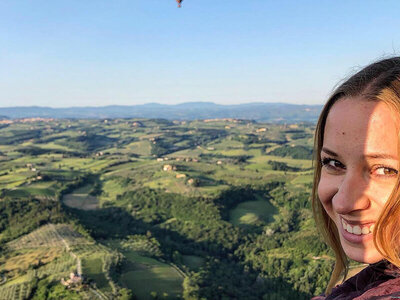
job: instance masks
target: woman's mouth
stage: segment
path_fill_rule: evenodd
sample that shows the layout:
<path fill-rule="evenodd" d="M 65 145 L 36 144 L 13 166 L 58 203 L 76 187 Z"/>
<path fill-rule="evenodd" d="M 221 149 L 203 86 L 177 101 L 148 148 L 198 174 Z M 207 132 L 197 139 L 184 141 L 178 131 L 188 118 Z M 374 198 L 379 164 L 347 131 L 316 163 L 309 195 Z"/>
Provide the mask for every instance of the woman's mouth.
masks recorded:
<path fill-rule="evenodd" d="M 352 243 L 363 243 L 373 238 L 372 232 L 373 233 L 375 227 L 374 222 L 370 222 L 366 223 L 358 222 L 348 221 L 342 218 L 341 219 L 341 231 L 343 238 Z"/>
<path fill-rule="evenodd" d="M 342 218 L 341 217 L 341 221 L 343 229 L 349 233 L 356 235 L 366 235 L 372 233 L 374 233 L 373 232 L 375 225 L 370 223 L 368 224 L 364 224 L 354 225 L 350 224 L 345 220 Z"/>

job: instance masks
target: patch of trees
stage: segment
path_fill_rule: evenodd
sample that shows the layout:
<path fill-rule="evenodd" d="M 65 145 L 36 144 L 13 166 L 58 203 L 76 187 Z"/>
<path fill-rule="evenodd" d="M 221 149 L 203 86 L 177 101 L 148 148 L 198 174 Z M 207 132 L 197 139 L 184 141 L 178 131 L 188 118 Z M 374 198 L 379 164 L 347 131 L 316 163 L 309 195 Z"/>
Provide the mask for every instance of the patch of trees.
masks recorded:
<path fill-rule="evenodd" d="M 35 156 L 47 153 L 51 153 L 53 151 L 50 149 L 45 149 L 35 146 L 30 146 L 26 147 L 17 149 L 17 151 L 26 155 Z"/>
<path fill-rule="evenodd" d="M 212 129 L 197 129 L 196 132 L 190 135 L 178 135 L 173 131 L 165 132 L 163 136 L 156 139 L 151 145 L 151 154 L 158 157 L 177 151 L 185 149 L 192 148 L 198 145 L 206 144 L 212 141 L 221 137 L 226 136 L 226 132 L 224 130 Z M 176 146 L 179 142 L 180 146 Z"/>
<path fill-rule="evenodd" d="M 128 163 L 134 161 L 130 159 L 116 159 L 115 161 L 109 164 L 108 163 L 108 168 L 114 167 L 117 166 Z M 133 154 L 129 156 L 137 158 L 139 156 L 135 154 Z M 106 153 L 105 155 L 107 155 Z"/>
<path fill-rule="evenodd" d="M 302 229 L 305 223 L 312 218 L 310 206 L 309 190 L 289 190 L 284 183 L 281 183 L 269 192 L 273 204 L 279 208 L 280 212 L 275 219 L 275 221 L 264 228 L 265 233 L 260 235 L 251 235 L 250 239 L 240 245 L 235 254 L 266 278 L 275 278 L 279 281 L 288 283 L 299 295 L 315 295 L 322 292 L 330 275 L 333 260 L 329 259 L 312 259 L 311 255 L 318 256 L 328 253 L 327 246 L 321 241 L 317 232 L 314 227 L 310 228 L 314 230 Z M 272 291 L 278 295 L 283 295 L 279 289 L 273 288 Z M 273 253 L 285 253 L 284 257 L 275 254 Z M 296 294 L 292 292 L 292 297 Z"/>
<path fill-rule="evenodd" d="M 122 249 L 127 250 L 131 250 L 135 251 L 140 254 L 145 256 L 158 258 L 163 256 L 162 252 L 160 248 L 160 244 L 157 239 L 148 234 L 149 235 L 130 235 L 125 239 L 120 242 Z"/>
<path fill-rule="evenodd" d="M 192 136 L 193 141 L 193 145 L 201 145 L 206 144 L 214 140 L 222 138 L 227 136 L 227 134 L 226 130 L 207 128 L 198 128 L 194 134 Z"/>
<path fill-rule="evenodd" d="M 290 171 L 295 172 L 300 170 L 299 168 L 293 167 L 288 166 L 286 163 L 277 161 L 271 161 L 270 159 L 267 163 L 272 166 L 272 170 L 285 171 Z"/>
<path fill-rule="evenodd" d="M 167 126 L 165 127 L 172 126 L 175 124 L 170 120 L 160 118 L 156 118 L 158 119 L 149 119 L 148 122 L 151 122 L 161 126 Z"/>
<path fill-rule="evenodd" d="M 283 146 L 275 149 L 268 153 L 270 155 L 285 157 L 289 156 L 295 159 L 312 159 L 312 154 L 313 150 L 310 148 L 303 146 L 295 146 L 285 145 Z"/>
<path fill-rule="evenodd" d="M 293 140 L 307 138 L 311 138 L 312 136 L 312 135 L 302 131 L 298 132 L 294 132 L 291 136 L 291 137 Z"/>
<path fill-rule="evenodd" d="M 285 185 L 282 185 L 281 188 L 275 189 L 269 194 L 272 196 L 272 201 L 275 205 L 286 208 L 291 210 L 298 209 L 302 208 L 311 209 L 311 205 L 310 194 L 309 190 L 302 190 L 294 192 L 290 192 Z"/>
<path fill-rule="evenodd" d="M 39 281 L 35 280 L 32 284 L 34 288 L 31 294 L 31 300 L 54 299 L 66 299 L 77 300 L 81 299 L 81 295 L 76 291 L 67 289 L 59 283 L 54 281 L 50 281 L 49 279 L 44 279 Z"/>
<path fill-rule="evenodd" d="M 81 173 L 77 171 L 73 171 L 69 170 L 70 171 L 60 169 L 58 170 L 47 170 L 45 169 L 40 171 L 41 176 L 44 178 L 44 177 L 48 180 L 54 180 L 63 183 L 74 181 L 79 181 L 83 179 L 86 175 Z"/>
<path fill-rule="evenodd" d="M 9 241 L 22 235 L 30 232 L 44 224 L 51 223 L 58 223 L 66 220 L 66 216 L 63 211 L 59 202 L 50 200 L 26 199 L 17 199 L 17 200 L 5 198 L 4 200 L 0 201 L 0 225 L 1 241 Z"/>
<path fill-rule="evenodd" d="M 175 147 L 172 143 L 166 142 L 167 141 L 160 139 L 158 139 L 152 143 L 151 146 L 151 155 L 155 156 L 156 157 L 160 157 L 169 153 L 175 151 Z"/>
<path fill-rule="evenodd" d="M 10 124 L 0 124 L 0 130 L 6 128 L 10 126 Z M 8 119 L 8 118 L 4 116 L 0 116 L 0 120 Z"/>
<path fill-rule="evenodd" d="M 85 156 L 81 152 L 75 151 L 71 151 L 60 149 L 49 149 L 43 148 L 36 146 L 27 146 L 29 147 L 25 147 L 16 149 L 16 151 L 17 151 L 26 155 L 35 156 L 43 154 L 51 153 L 58 154 L 63 154 L 63 157 L 83 157 Z"/>
<path fill-rule="evenodd" d="M 107 137 L 107 136 L 91 133 L 86 133 L 85 135 L 81 135 L 76 137 L 70 137 L 64 140 L 59 140 L 55 143 L 60 145 L 65 146 L 79 150 L 83 152 L 91 152 L 102 149 L 107 147 L 111 147 L 118 139 Z"/>
<path fill-rule="evenodd" d="M 53 142 L 57 140 L 65 139 L 69 137 L 68 135 L 55 135 L 53 136 L 49 136 L 41 137 L 41 138 L 36 140 L 35 142 L 38 143 L 43 144 Z"/>
<path fill-rule="evenodd" d="M 245 134 L 247 135 L 234 136 L 233 139 L 243 143 L 246 146 L 253 144 L 267 144 L 265 143 L 283 144 L 287 141 L 283 139 L 282 140 L 278 139 L 272 139 L 266 136 L 257 135 L 253 134 Z"/>
<path fill-rule="evenodd" d="M 197 271 L 189 272 L 184 284 L 184 299 L 199 299 L 203 297 L 207 299 L 241 297 L 248 299 L 276 299 L 269 296 L 305 299 L 322 291 L 331 271 L 331 261 L 310 259 L 309 254 L 318 255 L 326 252 L 326 246 L 320 241 L 316 232 L 310 232 L 305 236 L 300 234 L 302 224 L 311 217 L 307 195 L 308 191 L 288 191 L 283 182 L 269 182 L 262 188 L 255 189 L 251 186 L 233 187 L 213 199 L 189 197 L 147 188 L 126 192 L 118 198 L 116 204 L 120 207 L 109 207 L 93 211 L 70 210 L 78 217 L 93 237 L 102 239 L 117 238 L 123 239 L 126 247 L 137 247 L 157 252 L 157 256 L 181 264 L 177 253 L 184 255 L 197 255 L 207 259 L 207 263 Z M 264 229 L 270 229 L 271 234 L 244 231 L 227 222 L 229 209 L 241 202 L 257 199 L 257 195 L 270 198 L 271 202 L 278 207 L 281 212 L 274 222 Z M 271 251 L 285 254 L 284 258 L 271 255 Z"/>
<path fill-rule="evenodd" d="M 18 143 L 31 139 L 37 138 L 41 136 L 41 130 L 39 129 L 29 130 L 21 129 L 19 130 L 10 130 L 3 132 L 0 136 L 0 145 L 9 145 Z"/>
<path fill-rule="evenodd" d="M 245 155 L 229 156 L 221 154 L 215 153 L 216 154 L 210 153 L 201 153 L 199 156 L 200 158 L 208 160 L 213 159 L 224 159 L 225 162 L 235 164 L 243 164 L 247 162 L 247 160 L 248 160 L 254 156 L 249 155 Z"/>

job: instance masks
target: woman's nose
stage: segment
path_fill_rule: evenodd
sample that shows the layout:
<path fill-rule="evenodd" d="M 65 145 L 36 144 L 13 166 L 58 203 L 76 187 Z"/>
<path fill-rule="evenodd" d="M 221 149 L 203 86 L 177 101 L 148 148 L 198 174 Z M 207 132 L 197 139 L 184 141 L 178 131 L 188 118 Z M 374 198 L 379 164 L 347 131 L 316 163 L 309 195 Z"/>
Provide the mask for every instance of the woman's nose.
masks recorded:
<path fill-rule="evenodd" d="M 370 200 L 367 194 L 368 186 L 368 182 L 362 175 L 355 172 L 347 172 L 344 176 L 338 187 L 337 193 L 335 195 L 332 200 L 332 204 L 334 209 L 336 213 L 344 215 L 354 211 L 367 209 L 370 205 Z"/>

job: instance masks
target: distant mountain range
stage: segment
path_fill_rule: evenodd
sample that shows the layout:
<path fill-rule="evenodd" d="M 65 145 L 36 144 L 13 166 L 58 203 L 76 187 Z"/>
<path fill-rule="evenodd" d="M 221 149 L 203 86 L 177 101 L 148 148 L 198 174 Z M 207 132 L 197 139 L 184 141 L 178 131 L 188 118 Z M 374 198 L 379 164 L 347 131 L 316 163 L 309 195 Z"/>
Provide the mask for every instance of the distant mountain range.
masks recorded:
<path fill-rule="evenodd" d="M 170 105 L 154 103 L 150 103 L 142 105 L 125 106 L 117 105 L 97 107 L 79 107 L 57 108 L 33 106 L 27 107 L 6 107 L 0 108 L 0 119 L 11 119 L 36 117 L 47 118 L 160 118 L 174 120 L 183 120 L 204 119 L 227 118 L 247 119 L 261 121 L 279 123 L 310 122 L 316 122 L 322 107 L 321 105 L 300 105 L 280 103 L 253 103 L 234 105 L 221 105 L 209 102 L 189 102 L 181 104 Z"/>

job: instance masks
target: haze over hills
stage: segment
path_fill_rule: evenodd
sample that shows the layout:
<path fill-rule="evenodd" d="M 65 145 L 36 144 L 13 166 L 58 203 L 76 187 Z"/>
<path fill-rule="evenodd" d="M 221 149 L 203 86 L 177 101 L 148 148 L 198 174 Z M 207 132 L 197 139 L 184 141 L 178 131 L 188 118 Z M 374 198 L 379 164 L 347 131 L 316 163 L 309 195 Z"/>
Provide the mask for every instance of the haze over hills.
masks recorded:
<path fill-rule="evenodd" d="M 226 118 L 250 119 L 252 120 L 277 123 L 310 122 L 316 122 L 323 105 L 301 105 L 281 103 L 263 103 L 259 102 L 235 105 L 222 105 L 209 102 L 188 102 L 174 105 L 170 105 L 155 103 L 127 106 L 118 105 L 95 107 L 79 107 L 57 108 L 33 106 L 25 107 L 6 107 L 0 108 L 0 117 L 13 119 L 18 118 L 40 117 L 55 118 L 157 118 L 184 120 Z"/>

